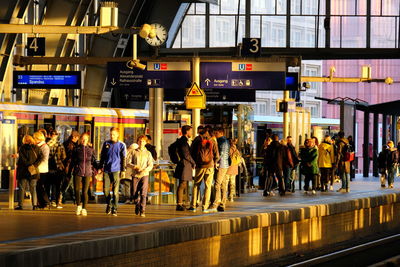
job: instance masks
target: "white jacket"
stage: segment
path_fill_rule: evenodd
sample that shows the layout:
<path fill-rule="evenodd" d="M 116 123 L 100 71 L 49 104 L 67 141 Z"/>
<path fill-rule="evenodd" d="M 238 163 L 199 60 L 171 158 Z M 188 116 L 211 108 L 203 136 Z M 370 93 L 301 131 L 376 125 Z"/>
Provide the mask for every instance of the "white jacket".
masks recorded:
<path fill-rule="evenodd" d="M 39 173 L 48 173 L 49 171 L 48 165 L 50 149 L 46 142 L 43 141 L 38 144 L 38 145 L 43 155 L 43 158 L 38 167 Z"/>

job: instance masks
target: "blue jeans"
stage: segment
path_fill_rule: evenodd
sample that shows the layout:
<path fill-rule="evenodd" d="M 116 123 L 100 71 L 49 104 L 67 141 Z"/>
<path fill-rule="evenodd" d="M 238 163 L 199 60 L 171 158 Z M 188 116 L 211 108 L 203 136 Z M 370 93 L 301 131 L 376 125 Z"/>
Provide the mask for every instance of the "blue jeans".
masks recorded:
<path fill-rule="evenodd" d="M 18 186 L 19 190 L 18 195 L 18 205 L 22 207 L 25 194 L 25 190 L 29 187 L 29 190 L 31 195 L 32 205 L 33 207 L 37 206 L 37 193 L 36 191 L 37 179 L 22 179 L 18 180 Z"/>
<path fill-rule="evenodd" d="M 341 177 L 342 187 L 340 188 L 344 189 L 348 189 L 350 185 L 350 174 L 348 173 L 343 172 L 342 171 L 340 179 Z"/>
<path fill-rule="evenodd" d="M 116 171 L 118 172 L 105 172 L 104 175 L 104 185 L 103 190 L 104 188 L 104 193 L 107 205 L 111 207 L 111 209 L 116 210 L 117 208 L 119 197 L 119 191 L 120 175 L 120 171 Z M 110 185 L 111 185 L 113 193 L 111 197 L 110 190 Z"/>
<path fill-rule="evenodd" d="M 283 170 L 284 179 L 286 191 L 290 191 L 292 188 L 291 189 L 293 178 L 293 168 L 287 167 L 286 166 Z"/>

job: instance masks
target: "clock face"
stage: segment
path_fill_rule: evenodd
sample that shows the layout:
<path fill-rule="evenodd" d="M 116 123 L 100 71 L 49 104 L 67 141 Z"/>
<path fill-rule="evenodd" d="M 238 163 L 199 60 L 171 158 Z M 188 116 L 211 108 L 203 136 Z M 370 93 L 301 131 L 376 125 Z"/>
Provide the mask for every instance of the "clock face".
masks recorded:
<path fill-rule="evenodd" d="M 146 41 L 149 45 L 154 46 L 160 46 L 163 44 L 164 44 L 168 37 L 168 33 L 166 28 L 162 25 L 157 23 L 151 24 L 152 27 L 154 27 L 156 36 L 153 38 L 148 38 L 150 37 L 145 38 Z"/>

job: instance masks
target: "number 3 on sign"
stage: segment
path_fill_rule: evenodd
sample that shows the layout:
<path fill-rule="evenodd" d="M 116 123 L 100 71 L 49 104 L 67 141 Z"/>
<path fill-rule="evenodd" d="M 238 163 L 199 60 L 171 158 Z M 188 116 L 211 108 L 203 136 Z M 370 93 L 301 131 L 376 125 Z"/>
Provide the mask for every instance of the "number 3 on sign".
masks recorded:
<path fill-rule="evenodd" d="M 251 46 L 249 50 L 250 52 L 255 54 L 259 52 L 260 49 L 259 44 L 259 39 L 255 38 L 251 38 L 253 39 L 250 39 Z"/>

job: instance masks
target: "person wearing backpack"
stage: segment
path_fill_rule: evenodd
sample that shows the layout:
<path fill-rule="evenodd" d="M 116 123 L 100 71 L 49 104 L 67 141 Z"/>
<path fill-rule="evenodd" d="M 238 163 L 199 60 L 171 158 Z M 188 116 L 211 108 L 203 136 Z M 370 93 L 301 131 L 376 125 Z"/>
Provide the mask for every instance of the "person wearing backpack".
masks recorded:
<path fill-rule="evenodd" d="M 276 133 L 271 136 L 272 142 L 268 146 L 265 153 L 265 159 L 267 170 L 268 176 L 266 180 L 265 190 L 264 188 L 263 196 L 274 196 L 273 189 L 273 182 L 276 177 L 279 189 L 280 196 L 285 196 L 285 185 L 283 175 L 283 169 L 285 154 L 284 146 L 279 142 L 279 137 Z"/>
<path fill-rule="evenodd" d="M 331 177 L 332 173 L 332 169 L 335 164 L 335 160 L 334 149 L 331 143 L 331 137 L 328 135 L 326 135 L 323 142 L 319 145 L 318 150 L 318 165 L 320 170 L 321 176 L 321 191 L 324 192 L 328 191 L 328 186 L 329 178 Z"/>
<path fill-rule="evenodd" d="M 183 205 L 184 191 L 186 191 L 188 182 L 193 180 L 193 174 L 192 170 L 196 167 L 195 162 L 192 157 L 190 153 L 190 147 L 187 141 L 192 138 L 192 127 L 188 125 L 184 125 L 181 129 L 182 134 L 181 138 L 177 139 L 176 151 L 179 157 L 179 161 L 175 169 L 174 176 L 175 178 L 179 179 L 179 185 L 177 191 L 177 204 L 176 211 L 183 211 L 186 209 Z"/>
<path fill-rule="evenodd" d="M 398 162 L 398 152 L 396 147 L 394 147 L 394 142 L 392 141 L 388 141 L 387 144 L 388 148 L 387 167 L 387 168 L 388 187 L 393 189 L 394 185 L 394 178 Z"/>
<path fill-rule="evenodd" d="M 337 144 L 338 152 L 338 169 L 340 178 L 342 183 L 341 188 L 337 191 L 340 192 L 350 192 L 350 165 L 349 154 L 351 149 L 347 138 L 345 138 L 344 132 L 339 132 L 338 135 L 339 139 Z"/>
<path fill-rule="evenodd" d="M 217 146 L 215 146 L 208 131 L 205 128 L 200 131 L 200 135 L 194 139 L 191 148 L 191 155 L 195 162 L 195 174 L 192 195 L 191 203 L 189 211 L 196 212 L 198 193 L 202 182 L 204 179 L 205 188 L 203 197 L 202 202 L 202 206 L 203 212 L 207 212 L 210 204 L 211 188 L 214 175 L 214 169 L 219 159 L 219 155 Z"/>
<path fill-rule="evenodd" d="M 233 203 L 233 199 L 236 195 L 236 178 L 238 174 L 238 167 L 241 162 L 242 157 L 236 145 L 238 140 L 237 138 L 229 139 L 230 143 L 230 152 L 229 152 L 231 160 L 231 164 L 228 169 L 227 172 L 227 188 L 229 188 L 228 196 L 228 200 Z"/>

